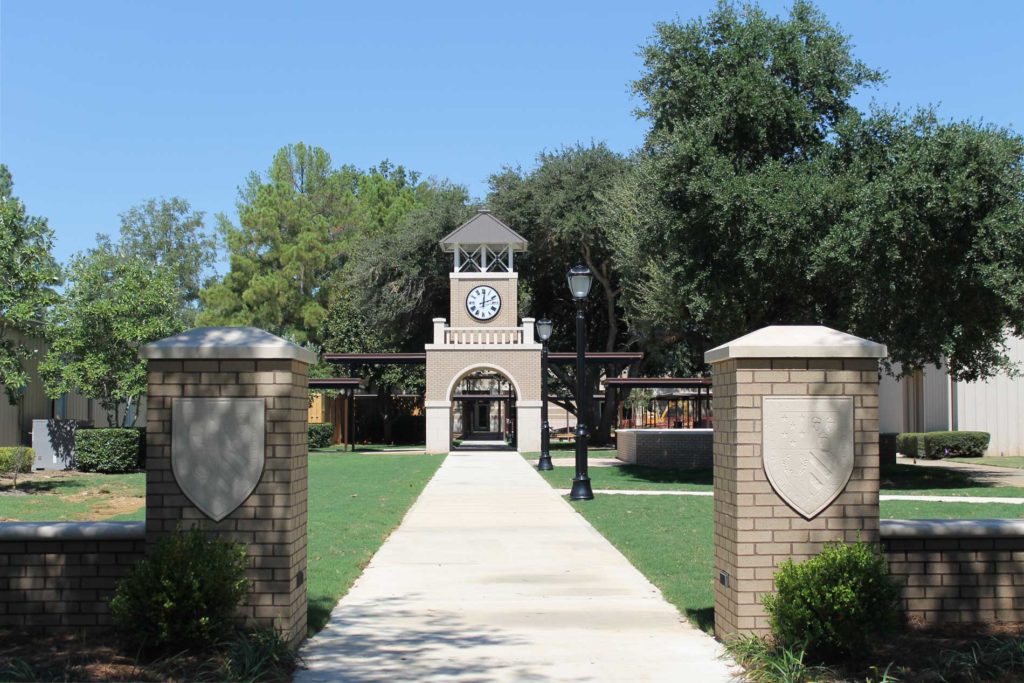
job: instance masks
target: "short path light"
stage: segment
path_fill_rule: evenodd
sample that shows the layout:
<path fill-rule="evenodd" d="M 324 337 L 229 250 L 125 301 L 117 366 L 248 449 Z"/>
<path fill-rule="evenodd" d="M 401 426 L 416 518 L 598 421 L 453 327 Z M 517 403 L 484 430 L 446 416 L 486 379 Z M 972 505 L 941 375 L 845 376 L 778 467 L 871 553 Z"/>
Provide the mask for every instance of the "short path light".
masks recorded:
<path fill-rule="evenodd" d="M 542 421 L 541 430 L 541 452 L 538 464 L 538 470 L 553 470 L 553 465 L 550 454 L 550 430 L 548 416 L 548 343 L 553 331 L 553 324 L 550 319 L 542 318 L 536 322 L 537 335 L 542 344 L 541 361 L 541 386 L 542 396 L 541 417 Z"/>
<path fill-rule="evenodd" d="M 575 433 L 576 439 L 575 474 L 570 494 L 570 500 L 592 500 L 594 496 L 588 474 L 586 420 L 588 406 L 585 371 L 586 326 L 584 306 L 593 282 L 593 275 L 585 265 L 577 265 L 569 270 L 567 274 L 568 285 L 576 304 L 576 341 L 577 348 L 576 371 L 576 403 L 577 421 Z"/>

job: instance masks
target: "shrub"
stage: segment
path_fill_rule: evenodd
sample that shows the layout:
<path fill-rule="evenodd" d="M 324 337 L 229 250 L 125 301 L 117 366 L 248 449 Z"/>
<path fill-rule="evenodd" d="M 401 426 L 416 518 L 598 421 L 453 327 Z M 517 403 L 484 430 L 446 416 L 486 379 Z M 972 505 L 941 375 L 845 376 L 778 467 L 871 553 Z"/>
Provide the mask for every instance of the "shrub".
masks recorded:
<path fill-rule="evenodd" d="M 835 543 L 826 545 L 820 554 L 800 564 L 784 561 L 775 576 L 777 593 L 764 595 L 763 603 L 770 618 L 772 633 L 777 643 L 783 648 L 804 648 L 810 657 L 823 660 L 846 656 L 864 649 L 870 636 L 885 636 L 898 628 L 901 587 L 889 577 L 887 561 L 873 546 L 863 543 L 849 544 Z"/>
<path fill-rule="evenodd" d="M 958 431 L 940 431 L 923 434 L 923 443 L 924 457 L 932 459 L 939 459 L 947 457 L 981 457 L 986 453 L 990 439 L 990 434 L 986 432 Z"/>
<path fill-rule="evenodd" d="M 897 438 L 897 451 L 905 456 L 914 458 L 923 457 L 924 449 L 923 443 L 924 433 L 900 433 Z"/>
<path fill-rule="evenodd" d="M 333 423 L 317 423 L 308 425 L 308 448 L 325 448 L 330 446 L 333 433 Z"/>
<path fill-rule="evenodd" d="M 194 529 L 186 532 L 177 531 L 160 539 L 150 553 L 133 567 L 119 586 L 110 606 L 115 627 L 132 643 L 147 647 L 167 650 L 206 646 L 226 639 L 233 634 L 235 610 L 248 593 L 248 583 L 245 572 L 246 550 L 244 545 L 206 536 L 203 532 Z"/>
<path fill-rule="evenodd" d="M 142 450 L 143 434 L 142 430 L 131 428 L 109 428 L 107 429 L 78 429 L 75 433 L 75 464 L 77 469 L 84 472 L 121 473 L 140 469 L 143 464 Z"/>
<path fill-rule="evenodd" d="M 10 475 L 13 479 L 13 485 L 16 490 L 17 487 L 18 474 L 27 473 L 31 472 L 32 465 L 35 459 L 35 454 L 32 448 L 21 446 L 15 447 L 4 447 L 0 448 L 0 474 Z"/>
<path fill-rule="evenodd" d="M 31 471 L 31 467 L 35 459 L 35 454 L 32 448 L 21 446 L 14 447 L 0 447 L 0 473 L 6 474 L 27 473 Z"/>

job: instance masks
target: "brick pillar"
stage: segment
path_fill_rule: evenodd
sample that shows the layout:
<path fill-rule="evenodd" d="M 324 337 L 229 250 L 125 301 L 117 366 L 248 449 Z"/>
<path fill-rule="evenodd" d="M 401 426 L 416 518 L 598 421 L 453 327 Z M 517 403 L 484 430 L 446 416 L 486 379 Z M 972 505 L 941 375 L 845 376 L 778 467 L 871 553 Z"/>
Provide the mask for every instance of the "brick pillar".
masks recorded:
<path fill-rule="evenodd" d="M 816 555 L 827 541 L 879 541 L 878 359 L 886 355 L 885 346 L 826 328 L 815 326 L 769 326 L 706 352 L 705 359 L 713 369 L 715 549 L 715 631 L 720 640 L 738 634 L 768 632 L 768 620 L 761 604 L 761 595 L 774 590 L 773 575 L 784 560 L 802 561 Z"/>
<path fill-rule="evenodd" d="M 316 360 L 315 354 L 260 329 L 223 327 L 195 329 L 145 346 L 140 355 L 148 360 L 146 537 L 148 545 L 175 529 L 201 528 L 222 538 L 242 542 L 248 546 L 248 573 L 252 590 L 239 615 L 249 624 L 277 628 L 289 642 L 296 645 L 305 637 L 307 605 L 306 584 L 308 365 Z"/>

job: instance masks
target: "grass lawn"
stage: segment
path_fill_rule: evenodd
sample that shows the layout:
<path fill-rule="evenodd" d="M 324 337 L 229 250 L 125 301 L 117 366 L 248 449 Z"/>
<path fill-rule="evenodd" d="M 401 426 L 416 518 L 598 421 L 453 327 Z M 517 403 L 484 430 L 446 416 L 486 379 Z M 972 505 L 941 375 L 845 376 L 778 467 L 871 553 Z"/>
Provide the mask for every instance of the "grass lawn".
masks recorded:
<path fill-rule="evenodd" d="M 705 497 L 598 495 L 591 501 L 573 503 L 574 507 L 603 535 L 614 545 L 696 626 L 710 633 L 713 629 L 713 499 Z M 902 518 L 1017 518 L 1024 512 L 1022 506 L 1003 504 L 935 503 L 906 501 L 882 501 L 881 514 L 883 519 Z"/>
<path fill-rule="evenodd" d="M 311 635 L 324 627 L 335 604 L 347 591 L 385 539 L 399 523 L 443 460 L 443 455 L 412 455 L 334 454 L 312 453 L 309 457 L 308 562 L 308 628 Z"/>
<path fill-rule="evenodd" d="M 674 470 L 631 465 L 622 465 L 614 467 L 589 467 L 592 489 L 597 490 L 668 490 L 713 491 L 712 469 L 696 470 Z M 570 488 L 574 474 L 574 467 L 557 467 L 552 470 L 539 472 L 554 488 Z"/>
<path fill-rule="evenodd" d="M 955 462 L 1020 469 L 1024 469 L 1024 456 L 1013 456 L 997 457 L 985 456 L 970 458 L 966 457 L 962 458 L 949 458 L 947 459 Z"/>
<path fill-rule="evenodd" d="M 881 493 L 923 495 L 976 496 L 1005 497 L 1024 497 L 1024 488 L 978 484 L 969 473 L 961 470 L 900 464 L 883 466 L 881 474 Z"/>
<path fill-rule="evenodd" d="M 989 503 L 955 503 L 903 501 L 880 501 L 880 515 L 882 519 L 987 519 L 992 518 L 1015 519 L 1024 518 L 1024 505 Z"/>
<path fill-rule="evenodd" d="M 881 494 L 1008 497 L 1024 497 L 1024 487 L 996 487 L 977 484 L 969 474 L 962 471 L 897 464 L 883 468 L 881 480 Z M 615 467 L 590 468 L 589 472 L 594 490 L 676 490 L 713 491 L 713 470 L 674 470 L 631 465 L 622 465 Z M 539 473 L 555 488 L 570 488 L 574 470 L 570 467 L 557 467 L 553 470 Z"/>
<path fill-rule="evenodd" d="M 11 479 L 0 480 L 0 521 L 75 521 L 108 519 L 129 520 L 144 520 L 145 490 L 145 474 L 141 472 L 126 474 L 105 474 L 70 472 L 40 472 L 19 476 L 17 491 L 13 490 Z"/>

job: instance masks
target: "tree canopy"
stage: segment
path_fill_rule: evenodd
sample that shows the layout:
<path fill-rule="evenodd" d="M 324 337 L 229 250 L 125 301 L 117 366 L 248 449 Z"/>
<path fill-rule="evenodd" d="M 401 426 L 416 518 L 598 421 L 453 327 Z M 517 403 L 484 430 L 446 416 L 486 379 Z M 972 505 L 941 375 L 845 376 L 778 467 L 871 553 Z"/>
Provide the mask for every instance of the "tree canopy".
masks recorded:
<path fill-rule="evenodd" d="M 106 234 L 98 236 L 99 245 L 108 245 L 127 257 L 136 257 L 168 269 L 173 273 L 184 317 L 190 321 L 194 320 L 202 288 L 209 280 L 217 255 L 217 242 L 215 237 L 205 232 L 203 212 L 192 211 L 190 203 L 178 196 L 167 199 L 151 199 L 121 214 L 120 236 L 116 246 Z"/>
<path fill-rule="evenodd" d="M 933 112 L 858 111 L 849 100 L 857 89 L 880 81 L 881 74 L 852 57 L 849 41 L 809 3 L 797 1 L 786 19 L 767 17 L 759 8 L 722 3 L 705 21 L 661 24 L 643 52 L 646 68 L 633 87 L 645 104 L 637 112 L 651 124 L 634 176 L 619 184 L 609 211 L 618 218 L 613 241 L 625 286 L 625 307 L 630 326 L 647 344 L 675 349 L 679 364 L 698 369 L 705 349 L 768 324 L 824 324 L 884 342 L 905 371 L 947 358 L 953 376 L 965 380 L 988 376 L 1006 366 L 1001 343 L 1007 330 L 1024 333 L 1024 298 L 1022 138 L 1006 130 L 964 122 L 941 122 Z"/>
<path fill-rule="evenodd" d="M 298 341 L 319 343 L 319 333 L 327 315 L 333 278 L 348 258 L 348 252 L 358 241 L 389 231 L 426 190 L 416 175 L 386 162 L 366 173 L 351 166 L 333 167 L 327 151 L 300 143 L 279 149 L 265 178 L 253 172 L 238 197 L 239 225 L 218 215 L 219 228 L 228 247 L 230 272 L 202 293 L 201 324 L 257 326 Z"/>
<path fill-rule="evenodd" d="M 13 193 L 13 181 L 9 168 L 0 164 L 0 381 L 11 404 L 16 404 L 30 379 L 24 363 L 36 351 L 42 336 L 42 319 L 47 307 L 56 301 L 57 295 L 54 287 L 60 284 L 60 268 L 52 255 L 53 233 L 45 218 L 28 215 L 25 206 Z"/>
<path fill-rule="evenodd" d="M 97 400 L 105 411 L 110 425 L 134 425 L 138 400 L 147 390 L 146 361 L 139 359 L 138 352 L 142 345 L 179 332 L 184 328 L 175 274 L 172 270 L 149 262 L 138 256 L 125 256 L 107 245 L 75 256 L 68 269 L 68 288 L 48 315 L 47 336 L 50 348 L 39 369 L 48 395 L 54 398 L 73 391 Z"/>

